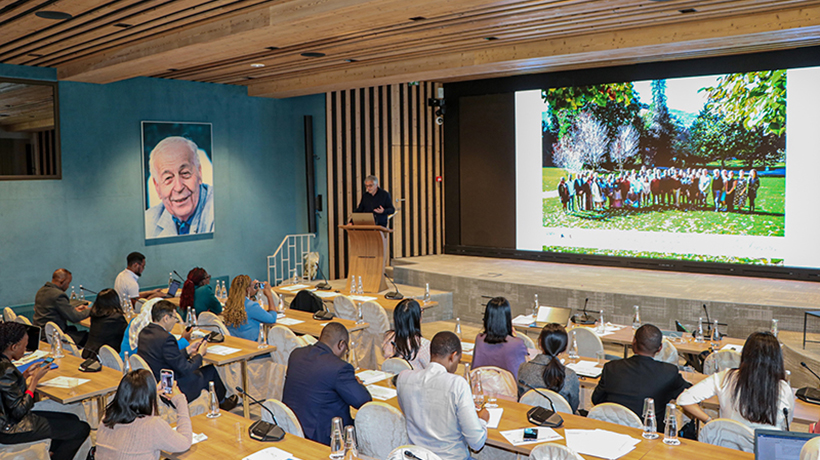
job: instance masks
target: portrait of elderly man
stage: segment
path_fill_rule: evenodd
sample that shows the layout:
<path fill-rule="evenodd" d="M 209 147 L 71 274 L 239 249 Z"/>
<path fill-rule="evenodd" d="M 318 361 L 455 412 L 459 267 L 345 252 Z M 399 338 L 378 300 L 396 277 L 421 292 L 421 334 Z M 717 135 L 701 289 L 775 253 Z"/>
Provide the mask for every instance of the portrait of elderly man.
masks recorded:
<path fill-rule="evenodd" d="M 147 210 L 145 215 L 146 239 L 193 234 L 210 233 L 214 231 L 213 187 L 202 180 L 202 170 L 197 145 L 189 139 L 178 136 L 169 136 L 160 141 L 150 153 L 149 162 L 151 177 L 149 187 L 153 185 L 160 202 Z"/>

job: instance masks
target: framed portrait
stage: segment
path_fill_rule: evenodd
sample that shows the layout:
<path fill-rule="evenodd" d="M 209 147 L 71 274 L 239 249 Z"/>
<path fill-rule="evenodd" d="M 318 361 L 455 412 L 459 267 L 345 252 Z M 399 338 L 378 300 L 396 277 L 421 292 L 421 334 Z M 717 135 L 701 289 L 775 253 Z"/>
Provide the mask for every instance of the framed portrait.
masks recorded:
<path fill-rule="evenodd" d="M 208 123 L 163 122 L 141 121 L 145 236 L 146 240 L 198 234 L 214 233 L 214 202 L 212 125 Z"/>

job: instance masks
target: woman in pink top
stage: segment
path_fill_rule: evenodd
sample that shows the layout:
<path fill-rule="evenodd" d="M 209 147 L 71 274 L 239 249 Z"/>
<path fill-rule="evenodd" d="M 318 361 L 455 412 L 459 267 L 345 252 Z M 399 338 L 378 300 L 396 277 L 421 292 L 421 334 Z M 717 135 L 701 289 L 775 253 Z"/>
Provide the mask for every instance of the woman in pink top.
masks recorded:
<path fill-rule="evenodd" d="M 472 363 L 474 369 L 484 366 L 495 366 L 509 371 L 517 381 L 519 366 L 528 360 L 528 350 L 522 339 L 514 336 L 511 318 L 511 308 L 509 302 L 503 297 L 495 297 L 489 301 L 486 307 L 483 320 L 484 326 L 484 331 L 476 336 L 474 354 Z"/>
<path fill-rule="evenodd" d="M 115 398 L 107 407 L 97 437 L 96 460 L 158 460 L 161 451 L 174 452 L 183 452 L 190 448 L 192 441 L 192 430 L 186 398 L 179 390 L 175 381 L 170 399 L 177 408 L 178 422 L 176 430 L 158 416 L 157 401 L 158 391 L 152 372 L 141 368 L 125 375 L 118 386 Z"/>

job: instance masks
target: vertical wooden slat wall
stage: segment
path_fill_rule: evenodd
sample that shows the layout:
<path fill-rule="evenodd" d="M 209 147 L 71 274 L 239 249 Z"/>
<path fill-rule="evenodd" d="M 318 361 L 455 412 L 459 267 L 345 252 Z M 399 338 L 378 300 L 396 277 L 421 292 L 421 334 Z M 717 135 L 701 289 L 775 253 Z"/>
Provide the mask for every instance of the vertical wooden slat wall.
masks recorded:
<path fill-rule="evenodd" d="M 440 84 L 421 81 L 418 85 L 400 84 L 326 93 L 328 155 L 328 195 L 327 199 L 329 235 L 330 277 L 335 279 L 347 277 L 347 249 L 346 234 L 337 226 L 345 223 L 357 205 L 364 191 L 364 178 L 371 173 L 380 179 L 380 186 L 390 192 L 396 208 L 402 208 L 392 220 L 391 227 L 394 231 L 390 239 L 391 256 L 395 258 L 443 253 L 443 183 L 435 180 L 443 171 L 443 145 L 442 126 L 435 124 L 435 109 L 427 106 L 427 100 L 435 95 Z"/>

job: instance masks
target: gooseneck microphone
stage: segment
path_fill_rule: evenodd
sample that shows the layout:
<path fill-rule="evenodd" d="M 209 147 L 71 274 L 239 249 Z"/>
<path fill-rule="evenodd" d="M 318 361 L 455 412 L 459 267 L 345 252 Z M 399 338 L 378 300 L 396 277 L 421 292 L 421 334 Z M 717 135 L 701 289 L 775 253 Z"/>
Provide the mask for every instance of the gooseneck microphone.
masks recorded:
<path fill-rule="evenodd" d="M 816 374 L 811 368 L 810 369 L 806 363 L 801 361 L 800 364 L 801 366 L 805 368 L 814 376 L 819 380 L 820 380 L 820 375 Z"/>
<path fill-rule="evenodd" d="M 266 442 L 276 442 L 282 440 L 286 434 L 280 426 L 279 427 L 273 412 L 256 399 L 243 390 L 240 386 L 236 386 L 235 390 L 244 396 L 249 398 L 255 403 L 259 404 L 263 408 L 270 414 L 273 420 L 273 423 L 266 422 L 261 420 L 257 421 L 250 425 L 248 432 L 250 437 L 255 440 Z"/>
<path fill-rule="evenodd" d="M 180 282 L 184 284 L 186 278 L 182 277 L 176 270 L 173 270 L 173 272 L 177 277 Z"/>
<path fill-rule="evenodd" d="M 323 282 L 316 285 L 317 289 L 322 290 L 331 290 L 332 288 L 322 270 L 320 264 L 317 263 L 316 266 L 319 273 L 322 277 L 324 281 Z"/>
<path fill-rule="evenodd" d="M 535 388 L 523 381 L 523 379 L 519 379 L 517 383 L 535 392 L 549 401 L 551 413 L 544 410 L 544 408 L 537 406 L 527 412 L 529 422 L 537 425 L 546 426 L 554 428 L 562 426 L 563 422 L 563 418 L 558 414 L 550 397 L 536 388 Z"/>
<path fill-rule="evenodd" d="M 386 293 L 385 296 L 386 299 L 395 300 L 400 300 L 404 298 L 404 297 L 399 291 L 399 289 L 393 279 L 385 274 L 384 276 L 392 283 L 395 289 L 395 291 L 391 291 Z"/>
<path fill-rule="evenodd" d="M 588 314 L 586 310 L 589 298 L 587 297 L 584 304 L 583 311 L 582 315 L 577 314 L 573 315 L 571 319 L 573 323 L 578 324 L 586 325 L 590 325 L 595 323 L 595 319 Z"/>
<path fill-rule="evenodd" d="M 790 431 L 789 420 L 789 412 L 787 408 L 783 408 L 784 419 L 786 427 L 786 431 Z"/>
<path fill-rule="evenodd" d="M 803 401 L 808 403 L 820 405 L 820 391 L 816 388 L 807 386 L 799 389 L 796 391 L 795 396 L 799 399 Z M 800 365 L 806 369 L 816 378 L 820 381 L 820 376 L 814 371 L 804 362 L 800 362 Z"/>
<path fill-rule="evenodd" d="M 98 295 L 98 292 L 93 291 L 89 289 L 85 288 L 82 286 L 80 286 L 80 290 L 82 291 L 96 295 Z"/>

